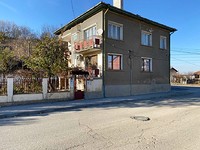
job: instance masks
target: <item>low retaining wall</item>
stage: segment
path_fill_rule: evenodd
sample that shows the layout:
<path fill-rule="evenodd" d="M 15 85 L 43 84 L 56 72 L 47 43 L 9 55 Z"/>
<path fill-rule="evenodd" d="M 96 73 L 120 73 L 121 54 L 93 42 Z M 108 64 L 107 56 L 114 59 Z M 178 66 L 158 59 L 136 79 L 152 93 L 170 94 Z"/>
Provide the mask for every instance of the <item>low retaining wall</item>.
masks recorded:
<path fill-rule="evenodd" d="M 47 93 L 47 99 L 72 99 L 71 95 L 70 97 L 70 92 L 60 92 L 58 93 Z"/>
<path fill-rule="evenodd" d="M 3 103 L 8 102 L 8 97 L 6 96 L 0 96 L 0 103 Z"/>
<path fill-rule="evenodd" d="M 50 93 L 46 92 L 48 91 L 48 78 L 43 78 L 42 83 L 42 92 L 38 94 L 14 94 L 13 89 L 13 78 L 7 78 L 7 95 L 5 96 L 0 96 L 0 104 L 7 103 L 11 103 L 9 104 L 16 103 L 26 103 L 36 101 L 56 100 L 64 99 L 71 99 L 73 98 L 69 91 L 64 92 Z"/>
<path fill-rule="evenodd" d="M 42 100 L 43 100 L 43 95 L 41 94 L 20 94 L 18 95 L 14 95 L 13 98 L 13 102 L 17 102 L 32 101 L 36 101 L 37 99 L 37 101 Z"/>
<path fill-rule="evenodd" d="M 47 97 L 43 97 L 45 96 L 41 93 L 39 94 L 23 94 L 13 95 L 13 96 L 10 101 L 10 97 L 9 99 L 8 96 L 0 96 L 0 104 L 3 103 L 13 103 L 28 102 L 26 103 L 30 102 L 51 100 L 58 100 L 63 99 L 70 100 L 73 98 L 70 96 L 70 92 L 60 92 L 56 93 L 47 93 Z"/>

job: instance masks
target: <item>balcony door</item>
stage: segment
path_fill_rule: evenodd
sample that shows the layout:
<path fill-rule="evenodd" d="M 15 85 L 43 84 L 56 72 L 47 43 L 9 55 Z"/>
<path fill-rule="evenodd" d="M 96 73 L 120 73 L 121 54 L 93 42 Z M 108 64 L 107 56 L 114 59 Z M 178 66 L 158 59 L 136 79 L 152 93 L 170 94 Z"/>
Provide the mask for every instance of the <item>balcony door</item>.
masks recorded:
<path fill-rule="evenodd" d="M 84 31 L 84 40 L 88 40 L 93 38 L 93 36 L 95 36 L 97 32 L 96 30 L 96 26 L 94 26 L 89 28 L 85 30 Z"/>

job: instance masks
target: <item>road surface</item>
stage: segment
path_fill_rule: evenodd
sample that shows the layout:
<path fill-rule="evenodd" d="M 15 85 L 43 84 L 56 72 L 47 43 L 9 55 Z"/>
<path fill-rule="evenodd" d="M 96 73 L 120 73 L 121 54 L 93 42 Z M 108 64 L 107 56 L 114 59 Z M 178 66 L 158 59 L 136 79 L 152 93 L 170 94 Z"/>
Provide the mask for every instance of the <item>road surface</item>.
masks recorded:
<path fill-rule="evenodd" d="M 174 90 L 180 90 L 181 93 L 189 92 L 189 95 L 173 98 L 149 100 L 138 102 L 132 102 L 116 104 L 112 104 L 88 108 L 80 109 L 64 112 L 58 112 L 47 114 L 43 114 L 36 116 L 21 117 L 2 119 L 0 121 L 0 149 L 3 150 L 102 150 L 106 149 L 111 150 L 173 150 L 200 150 L 200 88 L 178 88 Z M 136 116 L 150 117 L 150 121 L 134 120 Z"/>

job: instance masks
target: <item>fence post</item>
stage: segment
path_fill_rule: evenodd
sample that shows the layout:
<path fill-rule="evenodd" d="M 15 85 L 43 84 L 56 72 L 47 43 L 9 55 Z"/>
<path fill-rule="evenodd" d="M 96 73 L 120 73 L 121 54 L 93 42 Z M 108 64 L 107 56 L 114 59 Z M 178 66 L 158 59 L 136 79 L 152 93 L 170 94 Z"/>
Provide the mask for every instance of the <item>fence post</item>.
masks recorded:
<path fill-rule="evenodd" d="M 75 83 L 74 78 L 73 76 L 71 79 L 70 77 L 70 98 L 74 99 L 74 91 L 75 93 L 74 88 L 74 81 Z"/>
<path fill-rule="evenodd" d="M 47 99 L 48 83 L 48 78 L 43 78 L 42 85 L 43 95 L 43 99 Z"/>
<path fill-rule="evenodd" d="M 8 102 L 13 102 L 13 78 L 8 77 L 7 80 L 7 92 L 8 98 Z"/>

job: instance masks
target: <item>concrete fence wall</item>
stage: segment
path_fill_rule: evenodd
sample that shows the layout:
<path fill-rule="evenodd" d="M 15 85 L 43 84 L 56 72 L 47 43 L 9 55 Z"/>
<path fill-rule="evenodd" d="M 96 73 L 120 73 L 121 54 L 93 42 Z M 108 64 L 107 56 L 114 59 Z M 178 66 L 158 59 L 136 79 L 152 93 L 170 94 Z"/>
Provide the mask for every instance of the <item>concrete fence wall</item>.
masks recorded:
<path fill-rule="evenodd" d="M 102 85 L 102 79 L 100 78 L 95 78 L 97 79 L 89 80 L 87 81 L 87 85 L 86 89 L 87 87 L 85 94 L 85 99 L 90 99 L 99 98 L 103 98 Z"/>
<path fill-rule="evenodd" d="M 43 78 L 42 85 L 42 93 L 32 94 L 16 94 L 15 96 L 13 92 L 14 90 L 13 78 L 7 78 L 7 95 L 5 96 L 0 96 L 0 103 L 9 103 L 20 102 L 37 101 L 45 100 L 60 99 L 72 99 L 71 95 L 70 97 L 70 92 L 66 91 L 67 92 L 48 93 L 48 78 Z"/>

